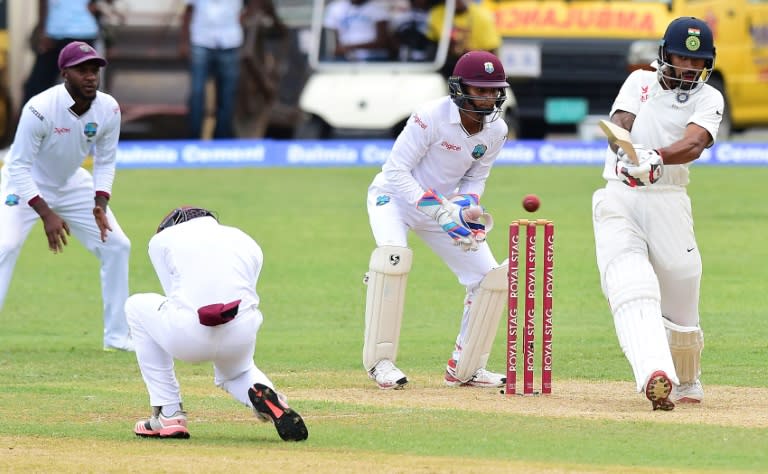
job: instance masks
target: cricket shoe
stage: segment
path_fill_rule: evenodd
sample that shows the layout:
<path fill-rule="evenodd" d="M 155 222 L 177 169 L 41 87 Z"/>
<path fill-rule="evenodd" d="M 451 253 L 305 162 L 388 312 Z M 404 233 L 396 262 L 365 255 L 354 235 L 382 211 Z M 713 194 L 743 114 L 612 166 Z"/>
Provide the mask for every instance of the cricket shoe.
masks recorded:
<path fill-rule="evenodd" d="M 144 437 L 175 438 L 182 438 L 186 439 L 191 436 L 187 428 L 187 424 L 186 413 L 182 411 L 176 411 L 172 416 L 166 417 L 161 413 L 156 416 L 152 415 L 149 419 L 138 421 L 135 426 L 134 431 L 137 436 Z"/>
<path fill-rule="evenodd" d="M 135 352 L 135 347 L 133 342 L 131 339 L 127 339 L 121 344 L 113 345 L 105 343 L 103 347 L 104 352 L 116 352 L 120 351 L 129 352 Z"/>
<path fill-rule="evenodd" d="M 447 365 L 445 375 L 445 384 L 448 386 L 462 386 L 486 388 L 496 388 L 504 386 L 506 379 L 504 375 L 488 371 L 484 368 L 478 369 L 472 377 L 467 381 L 463 382 L 456 377 L 456 361 L 453 359 L 449 359 Z"/>
<path fill-rule="evenodd" d="M 282 400 L 274 390 L 267 386 L 256 382 L 249 390 L 248 394 L 255 411 L 268 417 L 272 420 L 279 435 L 285 441 L 302 441 L 308 439 L 308 431 L 302 417 Z"/>
<path fill-rule="evenodd" d="M 703 387 L 700 381 L 698 379 L 693 382 L 687 383 L 683 383 L 673 386 L 671 397 L 674 402 L 684 404 L 697 404 L 702 402 L 704 395 Z"/>
<path fill-rule="evenodd" d="M 253 410 L 255 415 L 258 420 L 263 423 L 269 423 L 273 421 L 267 414 L 259 412 L 254 406 Z M 284 394 L 280 392 L 276 392 L 279 400 L 281 404 L 287 406 L 288 404 L 288 398 Z"/>
<path fill-rule="evenodd" d="M 369 372 L 369 377 L 375 380 L 379 388 L 384 390 L 393 389 L 402 389 L 408 381 L 404 373 L 399 369 L 388 359 L 381 359 Z"/>
<path fill-rule="evenodd" d="M 675 407 L 674 402 L 669 398 L 672 392 L 673 386 L 672 382 L 664 371 L 658 370 L 651 374 L 646 384 L 645 393 L 647 398 L 651 401 L 653 410 L 671 411 Z"/>

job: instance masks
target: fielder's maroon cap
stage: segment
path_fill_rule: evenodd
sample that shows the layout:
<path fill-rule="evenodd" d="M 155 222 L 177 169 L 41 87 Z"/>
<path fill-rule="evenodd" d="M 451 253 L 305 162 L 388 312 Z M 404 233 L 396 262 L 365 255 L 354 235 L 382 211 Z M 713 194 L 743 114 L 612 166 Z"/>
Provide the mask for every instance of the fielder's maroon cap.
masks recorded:
<path fill-rule="evenodd" d="M 96 60 L 101 68 L 107 65 L 107 61 L 91 46 L 85 42 L 73 41 L 66 45 L 61 51 L 58 58 L 58 66 L 60 70 L 80 64 L 87 61 Z"/>
<path fill-rule="evenodd" d="M 470 51 L 461 56 L 454 67 L 453 76 L 459 76 L 463 84 L 483 88 L 503 88 L 508 86 L 506 79 L 506 75 L 502 64 L 498 57 L 491 53 L 486 51 L 477 50 L 475 51 Z"/>

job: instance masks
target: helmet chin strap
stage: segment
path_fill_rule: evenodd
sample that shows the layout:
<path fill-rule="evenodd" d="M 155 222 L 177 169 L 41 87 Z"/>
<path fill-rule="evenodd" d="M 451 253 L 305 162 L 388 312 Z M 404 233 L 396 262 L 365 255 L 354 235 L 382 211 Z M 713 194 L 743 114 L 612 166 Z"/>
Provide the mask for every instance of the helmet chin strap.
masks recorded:
<path fill-rule="evenodd" d="M 474 99 L 468 98 L 465 102 L 463 107 L 460 108 L 461 111 L 465 112 L 466 116 L 472 120 L 478 123 L 484 123 L 487 116 L 488 117 L 493 115 L 491 114 L 498 114 L 498 110 L 497 107 L 493 106 L 489 109 L 480 108 L 475 104 Z"/>
<path fill-rule="evenodd" d="M 676 90 L 684 94 L 692 93 L 696 89 L 699 84 L 702 84 L 707 81 L 701 79 L 706 70 L 700 70 L 699 69 L 693 80 L 684 79 L 683 74 L 686 69 L 674 67 L 669 62 L 663 62 L 658 69 L 660 79 L 665 87 L 670 90 Z"/>

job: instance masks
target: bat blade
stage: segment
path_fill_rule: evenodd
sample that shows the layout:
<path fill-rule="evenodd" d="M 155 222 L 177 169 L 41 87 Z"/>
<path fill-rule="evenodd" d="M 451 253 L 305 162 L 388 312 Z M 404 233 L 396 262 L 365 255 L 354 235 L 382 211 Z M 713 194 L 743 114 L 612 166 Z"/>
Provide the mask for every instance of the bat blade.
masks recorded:
<path fill-rule="evenodd" d="M 598 123 L 601 129 L 608 139 L 609 142 L 618 146 L 623 150 L 633 163 L 633 164 L 638 165 L 639 161 L 635 150 L 631 140 L 630 132 L 627 130 L 607 120 L 602 120 Z"/>

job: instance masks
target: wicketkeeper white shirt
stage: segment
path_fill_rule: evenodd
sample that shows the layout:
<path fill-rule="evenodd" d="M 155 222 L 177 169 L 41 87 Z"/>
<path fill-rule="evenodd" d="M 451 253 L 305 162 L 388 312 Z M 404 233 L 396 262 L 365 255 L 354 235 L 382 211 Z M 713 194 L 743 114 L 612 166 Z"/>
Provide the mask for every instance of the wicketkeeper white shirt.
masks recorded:
<path fill-rule="evenodd" d="M 14 141 L 4 159 L 5 165 L 2 169 L 2 180 L 7 182 L 25 203 L 39 194 L 44 198 L 38 186 L 60 189 L 75 173 L 89 155 L 93 156 L 93 168 L 94 190 L 111 194 L 115 173 L 117 147 L 120 131 L 121 112 L 117 101 L 106 93 L 98 92 L 88 111 L 79 117 L 69 109 L 75 103 L 64 85 L 59 84 L 31 98 L 23 108 Z"/>
<path fill-rule="evenodd" d="M 446 96 L 428 103 L 418 109 L 409 119 L 404 129 L 396 140 L 388 158 L 372 184 L 383 192 L 398 197 L 414 207 L 427 188 L 433 188 L 447 197 L 458 193 L 471 193 L 482 195 L 491 169 L 507 138 L 508 128 L 503 120 L 486 121 L 482 130 L 477 134 L 469 135 L 461 124 L 459 110 L 450 97 Z"/>
<path fill-rule="evenodd" d="M 664 89 L 659 82 L 656 71 L 637 70 L 628 76 L 615 100 L 610 113 L 621 110 L 635 114 L 636 118 L 631 131 L 632 142 L 652 148 L 663 148 L 683 138 L 687 124 L 694 123 L 706 129 L 713 138 L 713 145 L 721 121 L 724 101 L 720 92 L 706 84 L 698 86 L 694 92 L 689 94 L 687 100 L 683 102 L 677 100 L 678 91 Z M 665 165 L 662 178 L 649 189 L 663 185 L 686 186 L 689 182 L 689 163 L 680 165 Z M 616 154 L 608 148 L 603 176 L 608 181 L 619 181 L 615 172 Z"/>

